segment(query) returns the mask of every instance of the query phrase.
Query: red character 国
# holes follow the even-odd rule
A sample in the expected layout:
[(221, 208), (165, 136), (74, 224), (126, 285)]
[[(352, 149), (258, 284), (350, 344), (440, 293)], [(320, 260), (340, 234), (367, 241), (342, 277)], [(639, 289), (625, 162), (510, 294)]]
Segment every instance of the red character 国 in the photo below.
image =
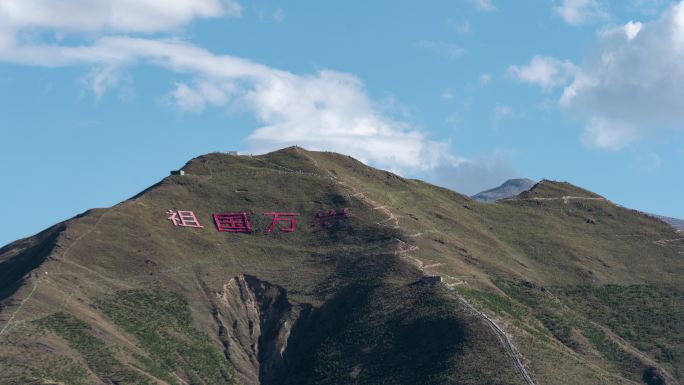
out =
[(246, 212), (236, 213), (238, 212), (230, 212), (228, 213), (214, 213), (213, 217), (217, 228), (219, 232), (246, 233), (251, 233), (251, 226)]
[(183, 227), (204, 228), (199, 222), (194, 212), (190, 211), (177, 210), (179, 211), (168, 210), (166, 214), (169, 214), (168, 220), (172, 221), (173, 225), (179, 227)]
[(287, 225), (279, 227), (281, 232), (294, 232), (296, 229), (296, 221), (300, 214), (298, 213), (286, 213), (270, 212), (268, 213), (264, 213), (264, 215), (270, 215), (273, 217), (270, 225), (264, 230), (268, 233), (271, 233), (276, 226), (280, 223), (286, 223)]

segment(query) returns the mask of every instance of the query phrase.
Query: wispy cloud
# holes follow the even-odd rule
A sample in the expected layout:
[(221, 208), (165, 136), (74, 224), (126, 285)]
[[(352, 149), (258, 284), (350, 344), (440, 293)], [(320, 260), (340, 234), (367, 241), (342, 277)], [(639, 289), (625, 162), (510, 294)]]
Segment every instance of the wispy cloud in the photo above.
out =
[(514, 116), (514, 111), (511, 106), (505, 105), (497, 105), (494, 110), (494, 119), (498, 121), (499, 120), (510, 117)]
[(419, 48), (429, 50), (439, 55), (447, 58), (452, 60), (457, 58), (461, 56), (464, 52), (464, 50), (455, 44), (447, 42), (439, 41), (421, 40), (423, 41), (416, 42), (415, 46)]
[[(57, 3), (48, 0), (0, 1), (0, 61), (32, 66), (51, 67), (85, 67), (90, 69), (83, 82), (99, 97), (129, 77), (127, 70), (135, 66), (153, 66), (166, 70), (180, 78), (168, 92), (164, 99), (182, 112), (197, 113), (209, 108), (222, 108), (250, 113), (259, 126), (246, 138), (250, 151), (258, 153), (296, 144), (315, 150), (337, 151), (351, 155), (365, 162), (405, 174), (421, 173), (435, 180), (453, 175), (476, 175), (480, 178), (499, 171), (499, 167), (480, 166), (481, 162), (466, 160), (452, 153), (449, 141), (434, 140), (412, 124), (409, 118), (390, 104), (372, 100), (361, 80), (352, 74), (326, 69), (307, 74), (299, 74), (275, 68), (236, 56), (214, 53), (179, 38), (177, 31), (197, 18), (237, 17), (243, 11), (239, 3), (229, 0), (140, 0), (134, 4), (126, 0), (67, 0)], [(452, 43), (424, 41), (416, 45), (453, 59), (464, 51)], [(57, 34), (71, 34), (79, 37), (62, 41), (16, 38), (27, 30), (47, 32), (36, 36), (53, 36)], [(445, 184), (454, 187), (465, 186), (460, 182)], [(284, 18), (276, 13), (274, 19)]]
[(451, 19), (447, 20), (447, 25), (455, 32), (460, 35), (467, 35), (471, 33), (471, 25), (469, 20), (456, 20)]
[(102, 97), (108, 89), (117, 86), (121, 86), (122, 83), (132, 84), (132, 80), (131, 76), (123, 71), (117, 66), (104, 65), (98, 67), (92, 68), (87, 75), (84, 76), (81, 80), (98, 98)]
[(256, 12), (259, 21), (266, 23), (267, 22), (283, 23), (285, 21), (286, 15), (285, 11), (281, 8), (276, 8), (275, 10), (257, 9)]
[(499, 10), (491, 0), (471, 0), (477, 10), (483, 12), (495, 12)]
[(68, 33), (110, 31), (108, 32), (149, 33), (171, 30), (180, 27), (197, 18), (215, 18), (227, 16), (238, 17), (242, 12), (242, 6), (234, 0), (140, 0), (136, 1), (124, 0), (64, 0), (60, 1), (48, 0), (0, 0), (0, 23), (14, 30), (33, 28), (46, 28)]
[(552, 57), (546, 56), (535, 56), (529, 63), (521, 66), (515, 65), (510, 66), (507, 71), (510, 75), (520, 81), (539, 86), (543, 89), (547, 91), (557, 87), (566, 85), (577, 71), (577, 67), (569, 61), (562, 61)]
[(105, 37), (88, 47), (34, 46), (17, 47), (4, 55), (5, 59), (27, 64), (48, 66), (85, 65), (121, 67), (136, 62), (158, 65), (178, 73), (188, 74), (196, 78), (192, 83), (179, 82), (169, 96), (181, 109), (191, 112), (198, 112), (209, 106), (235, 106), (251, 112), (262, 125), (247, 138), (251, 149), (257, 152), (268, 151), (288, 145), (298, 144), (313, 149), (324, 149), (348, 153), (366, 162), (406, 172), (428, 169), (444, 162), (450, 163), (456, 159), (448, 153), (447, 143), (433, 141), (420, 131), (411, 127), (409, 123), (394, 119), (383, 111), (369, 98), (361, 81), (352, 75), (324, 69), (313, 75), (299, 75), (275, 69), (241, 58), (225, 55), (217, 55), (187, 43), (176, 41), (162, 41), (125, 37)]
[(479, 80), (479, 82), (481, 86), (485, 86), (492, 82), (492, 75), (487, 73), (480, 75)]
[(214, 82), (202, 79), (197, 79), (190, 85), (180, 82), (176, 82), (174, 90), (169, 93), (170, 100), (184, 111), (193, 112), (201, 112), (208, 106), (224, 106), (228, 104), (239, 91), (238, 86), (234, 83), (230, 81), (218, 82)]
[(437, 184), (449, 187), (457, 191), (470, 195), (472, 195), (482, 191), (500, 185), (503, 181), (520, 176), (510, 165), (510, 160), (511, 154), (506, 151), (496, 151), (496, 152), (464, 161), (456, 166), (440, 166), (431, 171), (432, 175), (431, 177)]
[(558, 15), (562, 17), (564, 21), (570, 25), (577, 25), (582, 24), (592, 19), (597, 19), (606, 18), (608, 14), (603, 3), (598, 0), (562, 0), (561, 4), (557, 5), (554, 9)]
[[(0, 46), (0, 60), (27, 65), (48, 67), (85, 66), (92, 68), (84, 81), (99, 97), (123, 79), (128, 68), (137, 65), (152, 65), (189, 77), (190, 81), (178, 81), (166, 98), (182, 111), (199, 112), (211, 107), (230, 107), (251, 113), (260, 126), (246, 139), (253, 152), (261, 152), (296, 144), (310, 148), (343, 152), (375, 165), (409, 173), (425, 170), (441, 165), (455, 165), (461, 160), (449, 152), (449, 143), (432, 140), (403, 117), (369, 97), (361, 80), (351, 74), (324, 69), (312, 74), (295, 74), (231, 55), (218, 55), (177, 38), (145, 38), (110, 34), (110, 30), (144, 32), (165, 30), (171, 32), (196, 17), (219, 17), (228, 15), (232, 3), (228, 1), (201, 0), (192, 2), (176, 0), (153, 5), (167, 14), (155, 18), (147, 14), (145, 5), (152, 6), (153, 0), (145, 0), (133, 10), (126, 8), (128, 2), (119, 1), (107, 8), (103, 3), (72, 0), (64, 3), (64, 9), (55, 6), (50, 1), (26, 0), (39, 10), (28, 16), (24, 3), (1, 1), (16, 7), (2, 16), (10, 19), (13, 35)], [(30, 41), (14, 38), (24, 28), (39, 28), (57, 33), (76, 31), (91, 34), (97, 30), (102, 36), (83, 44), (63, 45), (59, 43)], [(56, 21), (59, 12), (74, 11), (73, 20)], [(110, 20), (112, 6), (125, 14), (116, 21)], [(447, 55), (455, 54), (447, 47)], [(74, 12), (79, 5), (83, 7), (79, 12)]]
[(639, 14), (650, 15), (656, 14), (662, 11), (663, 7), (669, 3), (669, 0), (629, 0), (626, 5), (627, 10), (641, 13)]
[(271, 18), (271, 19), (276, 22), (281, 23), (285, 20), (285, 12), (282, 8), (278, 8), (272, 13)]

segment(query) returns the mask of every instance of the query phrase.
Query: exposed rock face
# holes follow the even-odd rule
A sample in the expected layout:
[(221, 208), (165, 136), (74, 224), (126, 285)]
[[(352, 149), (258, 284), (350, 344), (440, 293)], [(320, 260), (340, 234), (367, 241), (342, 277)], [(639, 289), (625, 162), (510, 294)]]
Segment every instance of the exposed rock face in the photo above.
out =
[(472, 198), (485, 203), (492, 203), (498, 200), (512, 197), (517, 195), (522, 192), (527, 190), (534, 186), (536, 182), (532, 180), (524, 178), (519, 179), (509, 179), (501, 185), (495, 188), (484, 191), (472, 196)]
[(292, 327), (300, 313), (301, 307), (289, 303), (285, 289), (248, 275), (241, 275), (232, 279), (224, 285), (223, 291), (216, 294), (214, 317), (219, 325), (219, 336), (224, 346), (226, 356), (234, 365), (244, 384), (268, 384), (278, 375)]
[(49, 228), (38, 234), (34, 237), (20, 240), (6, 246), (0, 249), (0, 301), (12, 295), (21, 284), (26, 275), (33, 271), (33, 274), (39, 274), (35, 270), (54, 250), (58, 238), (64, 229), (64, 224), (59, 224)]

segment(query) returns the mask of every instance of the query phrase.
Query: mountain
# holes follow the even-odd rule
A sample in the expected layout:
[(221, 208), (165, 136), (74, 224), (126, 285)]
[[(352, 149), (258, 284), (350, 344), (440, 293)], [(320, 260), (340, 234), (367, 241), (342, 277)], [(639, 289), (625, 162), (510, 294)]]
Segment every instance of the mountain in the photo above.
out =
[[(483, 191), (472, 196), (472, 198), (478, 201), (486, 203), (492, 203), (503, 199), (512, 198), (528, 190), (534, 189), (534, 188), (537, 183), (529, 179), (523, 178), (518, 179), (510, 179), (508, 180), (498, 187)], [(684, 230), (684, 220), (648, 213), (643, 213), (646, 215), (652, 216), (661, 220), (679, 230)], [(598, 195), (583, 189), (578, 190), (575, 188), (571, 188), (567, 193), (576, 193), (580, 190), (580, 194), (587, 194), (599, 197)]]
[[(449, 190), (375, 169), (344, 155), (291, 148), (259, 156), (241, 156), (213, 153), (190, 160), (179, 174), (167, 177), (137, 195), (110, 208), (92, 210), (0, 249), (0, 384), (585, 384), (678, 384), (684, 377), (684, 241), (674, 229), (655, 218), (619, 206), (571, 184), (543, 180), (529, 193), (487, 205)], [(273, 212), (298, 214), (273, 223)]]
[(684, 230), (684, 220), (680, 219), (663, 216), (652, 214), (650, 214), (663, 221), (680, 230)]
[[(472, 198), (478, 201), (486, 203), (492, 203), (504, 199), (512, 198), (526, 191), (534, 188), (536, 184), (533, 180), (524, 178), (519, 179), (509, 179), (500, 186), (498, 187), (480, 192), (472, 196)], [(644, 213), (645, 215), (649, 215), (655, 217), (675, 228), (680, 230), (684, 230), (684, 220), (654, 214)], [(589, 193), (596, 197), (600, 197), (598, 195), (587, 191), (588, 190), (581, 189), (583, 195)], [(577, 193), (577, 190), (571, 189), (570, 193)]]
[(510, 179), (499, 186), (479, 193), (472, 196), (472, 198), (481, 202), (492, 203), (501, 199), (513, 197), (524, 191), (529, 189), (537, 183), (532, 180), (524, 178), (518, 179)]

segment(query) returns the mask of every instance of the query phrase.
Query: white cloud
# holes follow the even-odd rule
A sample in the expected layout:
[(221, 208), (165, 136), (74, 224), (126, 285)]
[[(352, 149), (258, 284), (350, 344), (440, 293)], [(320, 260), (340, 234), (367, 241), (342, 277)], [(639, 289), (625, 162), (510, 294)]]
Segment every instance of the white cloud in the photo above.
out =
[(539, 86), (546, 90), (565, 85), (570, 80), (572, 75), (576, 72), (577, 68), (570, 61), (561, 61), (552, 57), (544, 56), (534, 56), (529, 64), (521, 66), (512, 65), (508, 69), (508, 73), (520, 81)]
[(185, 83), (177, 82), (176, 87), (169, 95), (173, 102), (184, 111), (193, 112), (199, 112), (205, 109), (207, 105), (220, 106), (227, 105), (230, 101), (232, 96), (237, 93), (238, 88), (232, 81), (224, 82), (219, 82), (204, 80), (197, 80), (190, 86)]
[(563, 18), (565, 22), (571, 25), (578, 25), (595, 18), (604, 18), (608, 16), (602, 4), (597, 0), (562, 0), (562, 3), (554, 8), (557, 13)]
[(638, 22), (635, 22), (629, 21), (623, 28), (626, 36), (628, 40), (632, 40), (633, 39), (638, 35), (641, 30), (642, 26), (643, 27), (642, 23)]
[[(160, 67), (189, 80), (178, 80), (165, 98), (182, 111), (199, 112), (210, 107), (229, 108), (251, 113), (260, 126), (246, 140), (252, 152), (263, 152), (295, 144), (315, 150), (329, 150), (348, 154), (371, 164), (405, 174), (427, 173), (439, 169), (456, 169), (466, 161), (449, 152), (449, 142), (432, 140), (408, 122), (406, 117), (371, 98), (360, 79), (350, 74), (329, 70), (321, 70), (312, 74), (296, 74), (230, 55), (219, 55), (175, 38), (125, 36), (126, 33), (173, 33), (179, 28), (197, 18), (237, 16), (242, 12), (239, 4), (230, 0), (112, 0), (66, 0), (58, 2), (46, 0), (0, 0), (0, 61), (32, 66), (51, 67), (79, 66), (91, 69), (83, 80), (98, 97), (129, 77), (127, 70), (136, 65), (150, 65)], [(455, 57), (463, 53), (461, 49), (449, 43), (422, 42), (419, 46), (435, 50), (448, 57)], [(62, 43), (73, 39), (40, 41), (40, 37), (51, 35), (43, 32), (58, 34), (74, 34), (80, 43)], [(23, 35), (39, 31), (28, 39)]]
[(184, 111), (198, 112), (204, 110), (206, 103), (206, 98), (201, 92), (190, 87), (184, 83), (177, 83), (175, 90), (171, 92), (170, 96), (175, 103)]
[(649, 132), (662, 129), (684, 129), (684, 36), (684, 0), (668, 8), (659, 19), (649, 22), (630, 22), (622, 26), (607, 28), (600, 33), (598, 41), (583, 59), (581, 67), (552, 58), (533, 58), (531, 64), (521, 67), (513, 66), (511, 71), (522, 81), (547, 87), (565, 86), (560, 101), (560, 106), (576, 117), (586, 121), (583, 142), (590, 146), (614, 150), (628, 146)]
[(234, 0), (59, 0), (0, 0), (0, 24), (4, 24), (14, 30), (23, 30), (37, 28), (67, 32), (97, 32), (106, 31), (115, 32), (148, 33), (171, 30), (182, 26), (196, 18), (214, 18), (226, 16), (240, 16), (242, 7)]
[[(352, 75), (324, 69), (313, 75), (299, 75), (275, 69), (244, 59), (227, 55), (217, 55), (187, 43), (174, 40), (155, 40), (116, 36), (102, 38), (87, 46), (21, 45), (0, 52), (0, 59), (17, 63), (51, 67), (74, 65), (86, 65), (108, 68), (120, 68), (139, 62), (161, 66), (182, 74), (187, 74), (196, 78), (192, 84), (178, 83), (168, 97), (184, 111), (200, 111), (209, 106), (223, 106), (232, 105), (251, 112), (263, 126), (255, 130), (247, 139), (251, 149), (257, 153), (295, 144), (310, 148), (343, 152), (378, 166), (387, 167), (399, 172), (415, 172), (431, 168), (441, 164), (457, 162), (458, 158), (448, 154), (448, 143), (433, 141), (405, 122), (394, 119), (368, 96), (362, 82)], [(93, 88), (100, 94), (109, 81), (94, 82)]]
[(472, 0), (477, 10), (483, 12), (494, 12), (498, 10), (498, 9), (491, 0)]
[(599, 147), (619, 148), (630, 144), (647, 131), (660, 128), (684, 129), (684, 42), (684, 1), (669, 8), (659, 20), (647, 23), (628, 22), (625, 26), (608, 29), (603, 32), (595, 50), (587, 57), (579, 75), (565, 89), (561, 98), (561, 105), (571, 111), (589, 117), (588, 132), (596, 134), (587, 136), (595, 140), (587, 140)]
[(439, 41), (435, 41), (423, 40), (415, 43), (416, 47), (429, 50), (434, 52), (449, 59), (455, 59), (459, 57), (463, 54), (464, 50), (455, 44), (447, 42)]
[(383, 115), (368, 96), (361, 81), (352, 75), (331, 71), (321, 71), (313, 76), (276, 76), (268, 78), (244, 96), (247, 103), (255, 107), (256, 114), (265, 125), (249, 135), (248, 142), (257, 151), (270, 150), (288, 145), (298, 144), (311, 149), (329, 149), (353, 155), (363, 161), (390, 167), (396, 170), (425, 170), (453, 160), (448, 154), (447, 143), (431, 141), (421, 132), (412, 128), (407, 124)]

